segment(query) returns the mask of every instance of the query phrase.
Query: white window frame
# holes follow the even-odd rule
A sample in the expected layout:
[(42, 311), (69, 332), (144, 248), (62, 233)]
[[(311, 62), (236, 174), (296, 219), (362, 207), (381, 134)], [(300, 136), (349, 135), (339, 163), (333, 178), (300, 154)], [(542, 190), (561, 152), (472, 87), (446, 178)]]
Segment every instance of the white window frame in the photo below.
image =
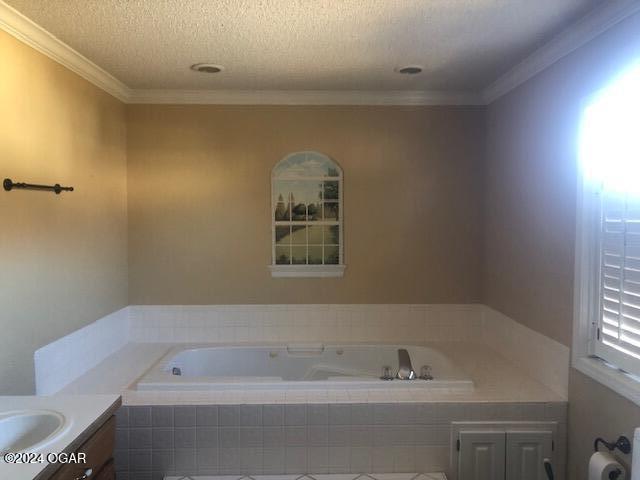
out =
[[(607, 362), (596, 355), (596, 338), (600, 312), (600, 263), (601, 193), (587, 181), (579, 167), (580, 163), (576, 155), (576, 164), (578, 172), (576, 212), (575, 264), (574, 281), (574, 312), (572, 354), (572, 366), (577, 370), (611, 389), (631, 401), (640, 406), (640, 379)], [(583, 111), (600, 92), (582, 101)], [(609, 359), (613, 358), (609, 353)]]
[[(344, 222), (343, 183), (343, 170), (335, 161), (326, 155), (316, 151), (299, 151), (287, 155), (274, 165), (271, 176), (271, 242), (272, 258), (269, 267), (272, 278), (302, 278), (306, 277), (327, 278), (343, 277), (346, 266), (344, 262), (344, 239), (343, 226)], [(274, 216), (277, 202), (274, 197), (276, 180), (330, 181), (338, 181), (338, 217), (339, 239), (338, 249), (339, 253), (339, 263), (330, 265), (288, 265), (276, 264), (276, 222)], [(291, 157), (302, 154), (310, 154), (319, 155), (328, 159), (335, 165), (339, 173), (339, 177), (314, 177), (296, 178), (276, 177), (277, 166), (286, 161)], [(328, 224), (323, 221), (317, 221), (312, 224), (320, 226)], [(333, 225), (337, 222), (329, 222)]]

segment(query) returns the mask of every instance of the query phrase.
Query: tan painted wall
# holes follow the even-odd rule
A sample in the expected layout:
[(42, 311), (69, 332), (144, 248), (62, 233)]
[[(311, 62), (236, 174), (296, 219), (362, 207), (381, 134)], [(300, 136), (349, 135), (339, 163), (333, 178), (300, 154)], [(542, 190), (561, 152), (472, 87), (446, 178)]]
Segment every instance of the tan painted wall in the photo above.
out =
[[(478, 177), (481, 171), (484, 109), (476, 108), (164, 106), (130, 106), (128, 110), (129, 253), (130, 304), (346, 303), (476, 302), (479, 298), (481, 192)], [(271, 167), (286, 154), (301, 150), (318, 150), (338, 161), (344, 169), (345, 235), (346, 274), (342, 279), (272, 279), (266, 266), (271, 262), (270, 177)]]
[(41, 346), (126, 305), (127, 300), (126, 235), (126, 128), (123, 104), (73, 73), (0, 30), (0, 177), (36, 183), (60, 183), (74, 185), (76, 192), (57, 195), (50, 193), (0, 190), (0, 394), (28, 394), (34, 391), (33, 352)]
[[(576, 178), (576, 138), (582, 102), (591, 93), (605, 86), (612, 76), (633, 61), (640, 61), (640, 15), (636, 14), (556, 64), (489, 107), (487, 123), (487, 156), (485, 222), (484, 302), (529, 327), (568, 345), (571, 341), (572, 320)], [(569, 396), (569, 479), (576, 480), (586, 479), (586, 469), (594, 438), (601, 435), (614, 438), (618, 434), (629, 434), (634, 426), (640, 426), (640, 408), (572, 369)]]

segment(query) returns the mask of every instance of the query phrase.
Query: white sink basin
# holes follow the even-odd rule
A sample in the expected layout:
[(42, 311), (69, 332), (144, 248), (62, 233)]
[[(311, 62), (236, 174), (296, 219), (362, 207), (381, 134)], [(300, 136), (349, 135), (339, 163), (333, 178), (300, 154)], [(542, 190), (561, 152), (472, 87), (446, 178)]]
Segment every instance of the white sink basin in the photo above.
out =
[(63, 415), (58, 412), (50, 410), (22, 410), (18, 411), (0, 412), (0, 454), (8, 452), (18, 452), (27, 450), (32, 451), (52, 440), (60, 434), (65, 423), (65, 419)]

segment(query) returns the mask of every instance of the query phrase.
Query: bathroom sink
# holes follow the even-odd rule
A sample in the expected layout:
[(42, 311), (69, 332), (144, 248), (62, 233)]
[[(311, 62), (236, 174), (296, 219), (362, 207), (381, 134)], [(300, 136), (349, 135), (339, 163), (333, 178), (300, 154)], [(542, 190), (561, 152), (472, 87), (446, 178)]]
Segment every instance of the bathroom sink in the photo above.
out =
[(18, 452), (28, 450), (32, 451), (53, 439), (60, 434), (65, 423), (65, 419), (63, 415), (55, 411), (49, 410), (19, 410), (21, 411), (0, 412), (0, 454), (8, 452)]

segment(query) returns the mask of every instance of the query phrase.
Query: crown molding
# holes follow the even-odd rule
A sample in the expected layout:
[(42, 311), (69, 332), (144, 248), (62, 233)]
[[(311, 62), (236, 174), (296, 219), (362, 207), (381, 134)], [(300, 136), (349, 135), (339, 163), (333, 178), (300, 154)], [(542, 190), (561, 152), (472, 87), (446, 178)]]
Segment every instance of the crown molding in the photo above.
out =
[(103, 90), (122, 101), (126, 102), (130, 94), (130, 88), (63, 42), (4, 2), (0, 0), (0, 28), (24, 43), (28, 45), (69, 69)]
[(125, 103), (142, 104), (209, 104), (232, 105), (481, 105), (483, 101), (479, 94), (470, 92), (424, 91), (256, 91), (222, 90), (161, 90), (147, 89), (133, 90), (100, 67), (4, 2), (0, 0), (0, 28), (60, 64), (79, 75), (103, 90)]
[(232, 105), (443, 105), (485, 105), (491, 103), (520, 85), (629, 16), (640, 11), (640, 0), (623, 0), (609, 1), (569, 27), (484, 89), (479, 93), (463, 91), (284, 91), (194, 90), (176, 90), (132, 89), (44, 29), (1, 0), (0, 1), (0, 28), (33, 48), (49, 57), (125, 103), (142, 104), (209, 104)]
[(113, 76), (9, 5), (0, 0), (0, 28), (60, 64), (79, 75), (98, 87), (125, 103), (142, 104), (210, 104), (233, 105), (480, 105), (484, 102), (479, 94), (470, 92), (424, 91), (247, 91), (225, 90), (159, 90), (149, 89), (133, 90)]
[(589, 13), (548, 42), (496, 80), (482, 91), (482, 97), (485, 104), (489, 104), (501, 97), (549, 67), (561, 59), (587, 43), (626, 18), (640, 11), (640, 0), (616, 0), (604, 2), (605, 4)]
[(293, 91), (257, 90), (253, 91), (227, 90), (133, 90), (127, 103), (140, 104), (206, 104), (239, 105), (390, 105), (482, 105), (483, 101), (480, 95), (472, 92), (420, 91)]

